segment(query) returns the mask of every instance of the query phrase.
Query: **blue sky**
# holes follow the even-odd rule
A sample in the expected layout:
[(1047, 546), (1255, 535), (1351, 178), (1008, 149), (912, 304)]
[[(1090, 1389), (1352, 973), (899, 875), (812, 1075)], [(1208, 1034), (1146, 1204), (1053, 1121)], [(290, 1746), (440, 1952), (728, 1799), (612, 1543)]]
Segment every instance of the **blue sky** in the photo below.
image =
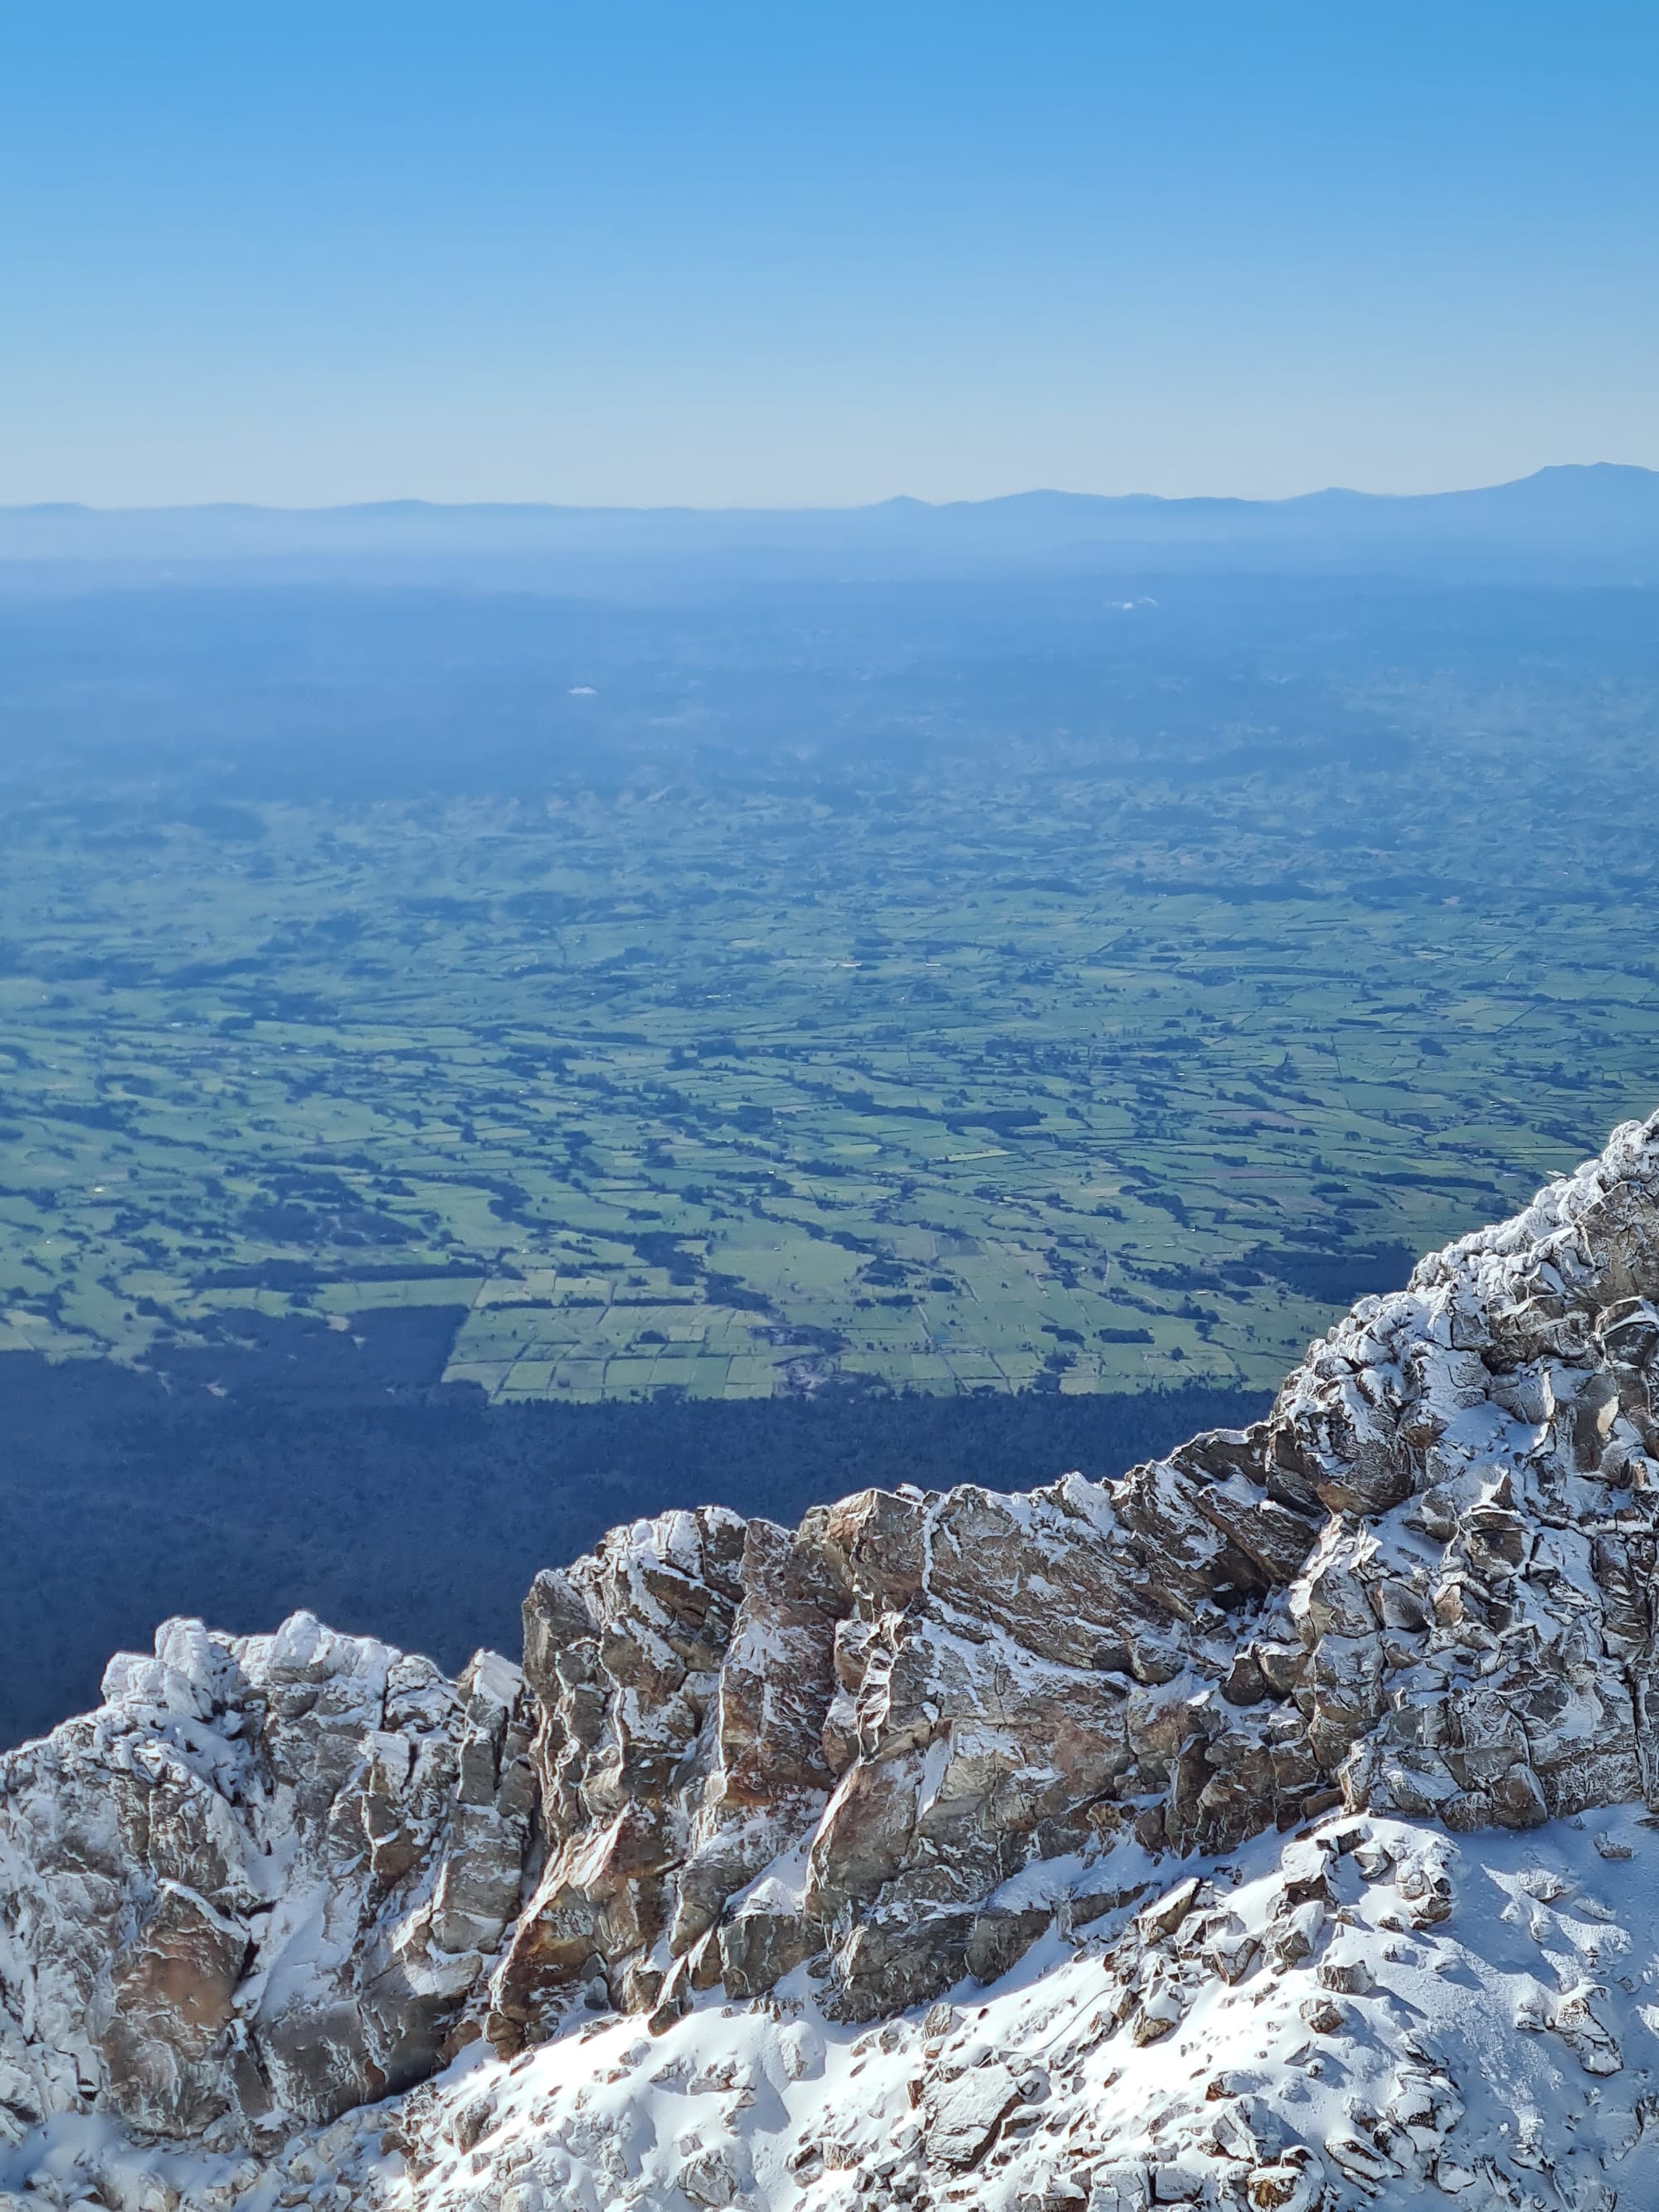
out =
[(732, 505), (975, 496), (1031, 487), (1279, 495), (1338, 482), (1394, 491), (1495, 480), (1560, 459), (1659, 460), (1659, 14), (1650, 6), (1171, 0), (1148, 8), (971, 0), (545, 1), (289, 0), (268, 6), (68, 0), (4, 13), (0, 64), (0, 502), (64, 498), (117, 505), (237, 497), (295, 505), (390, 496)]

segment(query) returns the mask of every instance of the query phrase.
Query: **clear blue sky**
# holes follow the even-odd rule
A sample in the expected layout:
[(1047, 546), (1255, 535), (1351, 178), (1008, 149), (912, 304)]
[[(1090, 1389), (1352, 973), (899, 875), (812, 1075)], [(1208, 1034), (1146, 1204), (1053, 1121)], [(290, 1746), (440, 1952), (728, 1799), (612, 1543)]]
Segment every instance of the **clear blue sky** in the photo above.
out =
[(1659, 462), (1659, 19), (1654, 6), (1475, 0), (1158, 0), (1135, 7), (1022, 0), (63, 0), (4, 10), (0, 58), (0, 502), (70, 497), (107, 505), (242, 497), (294, 505), (393, 495), (724, 505), (973, 496), (1033, 486), (1276, 495), (1337, 482), (1398, 491), (1493, 480), (1571, 459)]

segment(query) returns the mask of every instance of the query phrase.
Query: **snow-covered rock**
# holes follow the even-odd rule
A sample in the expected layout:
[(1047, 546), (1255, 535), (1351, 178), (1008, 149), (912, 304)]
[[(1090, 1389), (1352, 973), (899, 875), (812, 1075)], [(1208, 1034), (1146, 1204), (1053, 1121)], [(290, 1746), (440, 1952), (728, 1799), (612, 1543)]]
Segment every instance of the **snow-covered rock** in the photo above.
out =
[[(1167, 2203), (1418, 2212), (1445, 2197), (1465, 2204), (1644, 2209), (1659, 2199), (1659, 1932), (1645, 1815), (1615, 1808), (1516, 1832), (1456, 1836), (1422, 1821), (1334, 1813), (1312, 1830), (1331, 1900), (1319, 1943), (1293, 1966), (1274, 1968), (1263, 1941), (1307, 1875), (1273, 1833), (1199, 1866), (1197, 1902), (1166, 1936), (1121, 1908), (1066, 1937), (1053, 1926), (1007, 1977), (873, 2026), (827, 2017), (809, 1972), (797, 1968), (766, 2001), (736, 2005), (711, 1988), (654, 2037), (635, 2016), (607, 2012), (503, 2062), (474, 2042), (441, 2075), (401, 2097), (243, 2154), (231, 2146), (136, 2138), (87, 2117), (59, 2113), (0, 2157), (0, 2205), (88, 2202), (113, 2206), (336, 2205), (381, 2212), (673, 2212), (710, 2203), (795, 2212), (902, 2204), (1018, 2212), (1068, 2206), (1139, 2212)], [(1205, 1956), (1217, 1922), (1236, 1922), (1257, 1937), (1256, 1962), (1237, 1984), (1213, 1974)], [(1331, 1996), (1322, 1967), (1360, 1954), (1369, 1985)], [(1161, 1992), (1177, 2013), (1166, 2033), (1143, 2041), (1133, 2025)], [(1416, 1924), (1425, 1880), (1447, 1901), (1444, 1917)]]
[(159, 1632), (154, 1658), (118, 1656), (106, 1671), (103, 1706), (0, 1763), (0, 2124), (90, 2106), (161, 2134), (189, 2137), (228, 2118), (245, 2133), (333, 2116), (429, 2075), (519, 1906), (532, 1808), (528, 1702), (518, 1668), (482, 1653), (455, 1685), (426, 1661), (331, 1632), (301, 1613), (272, 1636), (232, 1640), (177, 1620)]
[(1644, 1820), (1659, 1798), (1654, 1596), (1659, 1525), (1659, 1116), (1503, 1224), (1452, 1245), (1316, 1341), (1257, 1429), (1212, 1434), (1103, 1486), (1073, 1475), (1035, 1492), (863, 1492), (785, 1530), (711, 1508), (617, 1530), (587, 1559), (537, 1576), (526, 1604), (524, 1673), (482, 1654), (461, 1680), (307, 1620), (240, 1642), (172, 1622), (150, 1657), (113, 1662), (100, 1711), (0, 1762), (0, 2122), (45, 2202), (106, 2162), (93, 2202), (338, 2203), (550, 2212), (567, 2205), (951, 2203), (1103, 2211), (1186, 2202), (1297, 2208), (1426, 2200), (1608, 2208), (1658, 2200), (1659, 2014)]

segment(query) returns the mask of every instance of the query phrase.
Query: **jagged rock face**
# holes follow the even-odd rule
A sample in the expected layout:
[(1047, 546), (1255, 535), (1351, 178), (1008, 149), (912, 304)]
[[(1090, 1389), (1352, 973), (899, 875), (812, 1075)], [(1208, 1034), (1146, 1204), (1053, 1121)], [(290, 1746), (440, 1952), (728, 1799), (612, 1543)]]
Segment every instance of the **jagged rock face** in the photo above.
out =
[[(1659, 1442), (1650, 1394), (1659, 1346), (1659, 1116), (1506, 1223), (1424, 1261), (1403, 1291), (1364, 1301), (1313, 1346), (1257, 1429), (1211, 1435), (1103, 1486), (1073, 1475), (1030, 1493), (871, 1492), (814, 1512), (793, 1533), (711, 1508), (617, 1530), (588, 1558), (538, 1577), (525, 1606), (525, 1674), (482, 1657), (454, 1690), (423, 1664), (301, 1624), (240, 1644), (174, 1624), (152, 1661), (117, 1662), (106, 1708), (0, 1765), (5, 2053), (37, 2108), (102, 2100), (142, 2125), (185, 2133), (271, 2105), (318, 2118), (419, 2075), (479, 2024), (504, 2056), (559, 2034), (572, 2005), (641, 2012), (659, 2036), (715, 1986), (748, 2003), (803, 1970), (823, 2016), (861, 2021), (1006, 1975), (1054, 1921), (1056, 1899), (1021, 1888), (1046, 1863), (1092, 1869), (1057, 1905), (1068, 1930), (1121, 1908), (1128, 1888), (1165, 1889), (1167, 1965), (1115, 2023), (1136, 2045), (1158, 2040), (1201, 1970), (1229, 1988), (1261, 1960), (1282, 1974), (1313, 1954), (1321, 1894), (1291, 1900), (1271, 1929), (1233, 1929), (1212, 1895), (1182, 1942), (1181, 1860), (1213, 1864), (1264, 1832), (1369, 1813), (1453, 1831), (1522, 1830), (1591, 1808), (1659, 1801), (1653, 1609)], [(1358, 1994), (1366, 1961), (1336, 1960), (1334, 1981), (1315, 2006)], [(984, 2103), (965, 2094), (927, 2116), (944, 2141)], [(1314, 2203), (1291, 2160), (1279, 2197), (1261, 2203)]]
[(120, 1657), (107, 1670), (103, 1707), (5, 1760), (0, 1806), (0, 2112), (21, 2121), (88, 2100), (161, 2134), (195, 2135), (227, 2116), (243, 2127), (326, 2118), (425, 2076), (519, 1905), (532, 1809), (527, 1702), (518, 1668), (482, 1653), (457, 1686), (426, 1661), (330, 1632), (301, 1613), (274, 1636), (232, 1640), (181, 1620), (163, 1628), (154, 1659)]
[[(1213, 1434), (1103, 1486), (1073, 1477), (1030, 1494), (871, 1492), (811, 1515), (793, 1535), (716, 1513), (672, 1516), (611, 1538), (594, 1559), (538, 1580), (526, 1607), (528, 1665), (545, 1715), (538, 1743), (551, 1848), (546, 1875), (496, 1982), (495, 2038), (511, 2048), (573, 1980), (603, 1981), (613, 2000), (648, 2009), (720, 1970), (756, 1988), (758, 1959), (828, 1955), (836, 2002), (854, 2018), (937, 1993), (981, 1957), (1006, 1962), (1010, 1938), (984, 1900), (1028, 1860), (1107, 1843), (1126, 1826), (1151, 1847), (1216, 1852), (1341, 1804), (1437, 1817), (1450, 1827), (1513, 1826), (1659, 1792), (1650, 1697), (1656, 1459), (1648, 1379), (1658, 1358), (1659, 1122), (1619, 1131), (1606, 1154), (1510, 1222), (1425, 1260), (1402, 1292), (1364, 1301), (1316, 1345), (1256, 1431)], [(805, 1853), (788, 1905), (744, 1901), (743, 1887), (788, 1844)]]
[(1270, 1424), (1274, 1462), (1339, 1510), (1291, 1595), (1291, 1612), (1306, 1654), (1310, 1735), (1352, 1802), (1438, 1817), (1452, 1827), (1525, 1826), (1556, 1814), (1651, 1795), (1659, 1783), (1649, 1702), (1653, 1648), (1652, 1578), (1659, 1442), (1650, 1398), (1659, 1319), (1659, 1120), (1620, 1129), (1601, 1159), (1547, 1191), (1516, 1220), (1467, 1238), (1419, 1264), (1405, 1294), (1360, 1303), (1289, 1380)]
[[(811, 1514), (793, 1534), (716, 1511), (677, 1515), (613, 1535), (593, 1558), (538, 1577), (526, 1604), (526, 1669), (544, 1714), (536, 1747), (550, 1849), (546, 1872), (495, 1983), (495, 2039), (512, 2048), (572, 1984), (604, 1984), (615, 2001), (648, 2008), (710, 1968), (690, 1954), (712, 1940), (744, 1987), (757, 1987), (762, 1954), (791, 1962), (829, 1948), (851, 2012), (886, 2006), (901, 1985), (925, 1996), (951, 1983), (976, 1946), (1006, 1956), (1006, 1930), (981, 1928), (982, 1899), (1028, 1859), (1099, 1842), (1170, 1783), (1200, 1698), (1224, 1679), (1234, 1656), (1229, 1613), (1281, 1583), (1314, 1541), (1317, 1525), (1251, 1488), (1227, 1462), (1249, 1458), (1248, 1439), (1220, 1437), (1107, 1487), (1073, 1477), (1022, 1497), (966, 1486), (943, 1495), (870, 1492)], [(1300, 1719), (1269, 1725), (1229, 1714), (1231, 1732), (1255, 1747), (1249, 1797), (1212, 1792), (1188, 1820), (1194, 1832), (1249, 1832), (1280, 1812), (1300, 1817), (1319, 1778)], [(750, 1904), (716, 1931), (723, 1907), (785, 1848), (809, 1838), (801, 1886), (783, 1916), (797, 1924), (762, 1943), (752, 1920), (780, 1921), (776, 1904)]]
[(1287, 1844), (1268, 1834), (1158, 1890), (1159, 1870), (1126, 1849), (1142, 1880), (1103, 1901), (1073, 1862), (1048, 1862), (1022, 1877), (1023, 1893), (1060, 1903), (1059, 1920), (1012, 1976), (864, 2028), (826, 2019), (805, 1974), (763, 2002), (732, 2005), (712, 1990), (659, 2036), (613, 2013), (507, 2062), (458, 2066), (397, 2100), (241, 2155), (229, 2144), (158, 2145), (83, 2124), (0, 2153), (0, 2212), (75, 2203), (125, 2212), (267, 2212), (273, 2203), (348, 2212), (682, 2212), (688, 2203), (766, 2212), (1148, 2212), (1179, 2203), (1243, 2212), (1419, 2212), (1432, 2203), (1638, 2212), (1659, 2200), (1651, 2060), (1659, 2054), (1658, 1972), (1642, 1820), (1618, 1809), (1535, 1832), (1457, 1838), (1425, 1821), (1334, 1814)]

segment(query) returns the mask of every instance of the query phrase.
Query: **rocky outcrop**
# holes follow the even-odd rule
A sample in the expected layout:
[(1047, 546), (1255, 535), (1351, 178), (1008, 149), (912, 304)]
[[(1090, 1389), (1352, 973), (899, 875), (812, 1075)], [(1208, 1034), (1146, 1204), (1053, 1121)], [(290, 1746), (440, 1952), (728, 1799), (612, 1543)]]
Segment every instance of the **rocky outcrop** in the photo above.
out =
[[(399, 2099), (262, 2145), (257, 2158), (210, 2142), (181, 2146), (87, 2124), (0, 2153), (0, 2209), (25, 2212), (69, 2204), (169, 2212), (311, 2206), (331, 2212), (683, 2212), (689, 2204), (757, 2211), (1150, 2212), (1175, 2204), (1261, 2212), (1416, 2212), (1437, 2203), (1635, 2212), (1659, 2197), (1659, 2150), (1650, 2086), (1656, 2052), (1649, 1873), (1639, 1820), (1624, 1810), (1516, 1833), (1457, 1837), (1427, 1821), (1334, 1814), (1290, 1842), (1269, 1833), (1139, 1899), (1126, 1896), (1066, 1934), (1053, 1929), (1018, 1973), (862, 2027), (826, 2019), (801, 1978), (767, 2001), (735, 2004), (711, 1988), (654, 2037), (627, 2014), (599, 2015), (507, 2063), (461, 2063)], [(1049, 1862), (1050, 1895), (1083, 1902), (1077, 1868)]]
[[(592, 1559), (538, 1578), (526, 1603), (526, 1666), (544, 1713), (535, 1751), (546, 1813), (548, 1866), (495, 1982), (492, 2035), (511, 2048), (576, 1984), (649, 2010), (750, 1882), (789, 1845), (805, 1846), (787, 1915), (797, 1926), (761, 1948), (781, 1961), (827, 1952), (843, 2004), (856, 2014), (886, 2008), (898, 1986), (924, 1996), (957, 1979), (971, 1949), (1006, 1960), (1006, 1938), (979, 1929), (984, 1899), (1027, 1860), (1098, 1845), (1170, 1792), (1195, 1734), (1236, 1753), (1228, 1769), (1178, 1793), (1167, 1818), (1182, 1838), (1208, 1842), (1303, 1814), (1323, 1778), (1298, 1716), (1248, 1716), (1219, 1698), (1234, 1660), (1234, 1617), (1285, 1584), (1316, 1540), (1316, 1523), (1249, 1484), (1231, 1462), (1249, 1458), (1249, 1440), (1224, 1436), (1104, 1487), (1073, 1476), (1023, 1497), (967, 1486), (943, 1495), (870, 1492), (810, 1515), (793, 1534), (716, 1512), (672, 1516), (611, 1537)], [(740, 1902), (723, 1945), (746, 1989), (758, 1987), (753, 1909)]]
[(1364, 1300), (1310, 1351), (1257, 1430), (1212, 1434), (1104, 1486), (1072, 1476), (1033, 1493), (872, 1492), (811, 1514), (793, 1534), (716, 1513), (673, 1516), (612, 1537), (592, 1561), (538, 1580), (526, 1609), (550, 1849), (547, 1871), (496, 1980), (492, 2034), (514, 2047), (574, 1981), (650, 2011), (719, 1919), (744, 1917), (744, 1887), (786, 1845), (801, 1849), (789, 1938), (726, 1937), (744, 1989), (757, 1987), (753, 1956), (825, 1957), (831, 2002), (857, 2018), (926, 1996), (1010, 1952), (986, 1900), (1030, 1860), (1104, 1849), (1126, 1832), (1152, 1850), (1224, 1853), (1266, 1827), (1291, 1827), (1338, 1804), (1435, 1817), (1454, 1830), (1517, 1826), (1659, 1791), (1651, 1598), (1659, 1443), (1649, 1384), (1658, 1365), (1659, 1129), (1624, 1127), (1601, 1158), (1545, 1193), (1524, 1215), (1425, 1260), (1401, 1293)]
[(9, 1756), (0, 1772), (0, 2128), (89, 2104), (159, 2134), (196, 2136), (224, 2121), (247, 2135), (331, 2117), (428, 2075), (518, 1909), (532, 1814), (529, 1705), (518, 1668), (482, 1653), (455, 1685), (426, 1661), (331, 1632), (301, 1613), (274, 1636), (232, 1640), (176, 1620), (159, 1633), (155, 1656), (112, 1662), (100, 1711)]
[[(1201, 1979), (1224, 1989), (1319, 1962), (1335, 1899), (1325, 1862), (1287, 1859), (1281, 1911), (1238, 1924), (1206, 1873), (1259, 1838), (1364, 1816), (1456, 1835), (1524, 1831), (1603, 1807), (1659, 1804), (1655, 1587), (1659, 1504), (1659, 1116), (1504, 1224), (1425, 1259), (1401, 1292), (1364, 1300), (1314, 1346), (1258, 1428), (1212, 1434), (1104, 1485), (1070, 1475), (1033, 1492), (872, 1491), (813, 1512), (793, 1532), (712, 1508), (617, 1529), (587, 1559), (537, 1576), (525, 1606), (524, 1673), (482, 1655), (457, 1686), (421, 1662), (298, 1622), (240, 1643), (172, 1623), (151, 1659), (116, 1662), (103, 1709), (0, 1765), (0, 2021), (1, 2098), (24, 2119), (93, 2102), (175, 2138), (326, 2117), (417, 2078), (480, 2030), (503, 2061), (618, 2009), (662, 2039), (714, 1995), (754, 2006), (786, 1984), (826, 2021), (872, 2021), (1008, 1977), (1044, 1941), (1073, 1942), (1150, 1899), (1113, 2030), (1137, 2049), (1176, 2031)], [(1308, 2001), (1310, 2033), (1364, 1995), (1372, 1961), (1337, 1956)], [(964, 2142), (997, 2098), (939, 2086), (915, 2126)], [(1551, 2016), (1590, 2049), (1595, 2005), (1565, 1991)], [(1293, 2157), (1261, 2202), (1315, 2202)]]

